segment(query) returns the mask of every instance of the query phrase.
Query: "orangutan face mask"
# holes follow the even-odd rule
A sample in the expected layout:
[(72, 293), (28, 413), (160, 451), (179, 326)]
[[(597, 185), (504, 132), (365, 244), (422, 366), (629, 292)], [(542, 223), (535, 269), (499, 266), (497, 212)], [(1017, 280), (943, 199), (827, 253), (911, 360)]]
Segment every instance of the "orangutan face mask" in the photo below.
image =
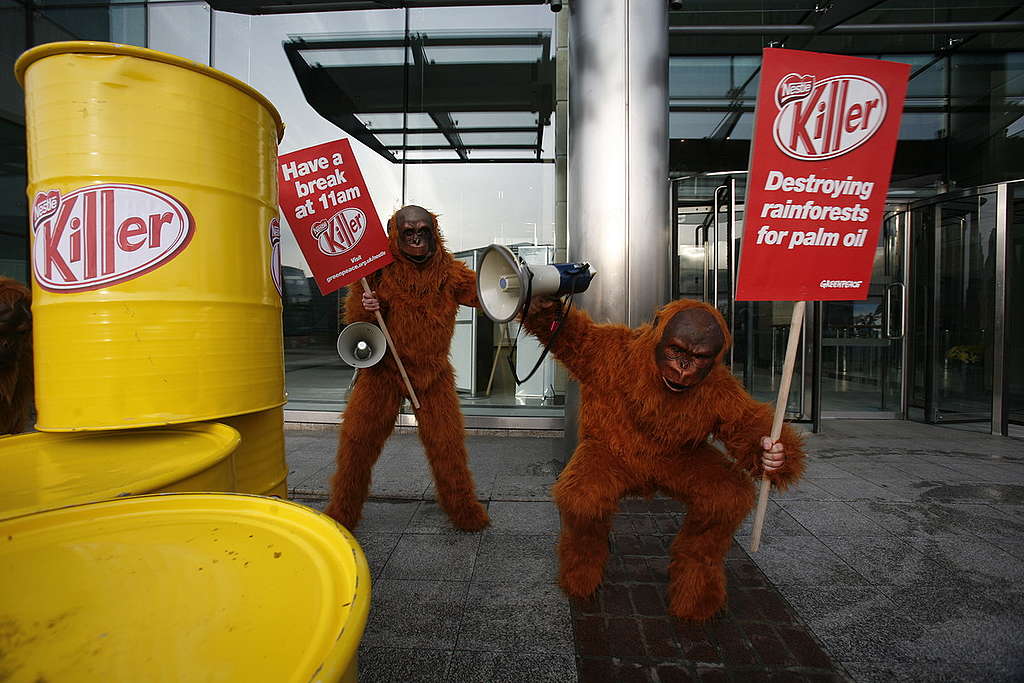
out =
[(723, 334), (712, 314), (700, 309), (690, 309), (677, 313), (667, 324), (661, 339), (655, 349), (655, 360), (666, 388), (673, 392), (683, 392), (696, 386), (709, 374), (724, 343)]
[(434, 252), (433, 220), (431, 215), (426, 211), (417, 207), (410, 207), (402, 210), (396, 220), (396, 228), (399, 232), (399, 246), (405, 256), (415, 263), (422, 263), (430, 259)]

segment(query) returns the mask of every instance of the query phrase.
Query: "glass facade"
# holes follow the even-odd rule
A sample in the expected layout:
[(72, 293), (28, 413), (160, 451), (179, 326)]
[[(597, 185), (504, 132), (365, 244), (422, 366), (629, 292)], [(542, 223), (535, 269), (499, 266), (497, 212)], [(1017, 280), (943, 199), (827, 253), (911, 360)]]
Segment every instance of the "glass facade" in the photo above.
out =
[[(668, 90), (670, 182), (674, 214), (673, 294), (716, 302), (736, 333), (731, 366), (757, 397), (773, 399), (789, 320), (788, 304), (734, 302), (731, 295), (743, 222), (743, 200), (762, 47), (777, 46), (901, 61), (912, 65), (886, 220), (868, 300), (811, 306), (789, 406), (791, 417), (814, 419), (822, 414), (955, 420), (992, 420), (992, 392), (1004, 390), (1011, 421), (1024, 418), (1022, 354), (1009, 354), (1001, 366), (992, 351), (999, 295), (1014, 312), (1021, 304), (1022, 218), (1020, 188), (1005, 202), (994, 201), (992, 185), (1024, 178), (1024, 33), (995, 30), (923, 30), (926, 23), (1022, 21), (1020, 4), (1002, 0), (959, 3), (886, 0), (847, 18), (834, 33), (797, 30), (815, 24), (814, 1), (693, 0), (669, 14)], [(493, 242), (509, 245), (528, 261), (565, 260), (565, 147), (571, 131), (558, 124), (557, 110), (571, 76), (564, 53), (567, 18), (542, 3), (510, 5), (345, 9), (345, 1), (324, 12), (258, 13), (256, 4), (231, 1), (252, 15), (219, 10), (229, 2), (35, 2), (2, 0), (5, 69), (0, 77), (0, 132), (4, 153), (0, 234), (0, 274), (29, 279), (23, 97), (10, 68), (20, 52), (33, 45), (58, 40), (94, 39), (145, 46), (207, 63), (252, 85), (275, 104), (287, 126), (281, 153), (348, 136), (383, 221), (404, 204), (419, 204), (437, 213), (449, 249), (473, 268), (480, 249)], [(487, 425), (486, 418), (509, 418), (508, 427), (562, 419), (566, 377), (551, 360), (530, 381), (517, 385), (540, 354), (533, 341), (519, 336), (514, 326), (497, 326), (471, 308), (460, 311), (451, 356), (467, 424)], [(293, 419), (337, 419), (353, 377), (336, 352), (345, 292), (320, 293), (289, 229), (281, 231), (287, 407)], [(1020, 316), (1008, 316), (1003, 337), (1021, 346)], [(1002, 385), (992, 375), (1005, 370)]]

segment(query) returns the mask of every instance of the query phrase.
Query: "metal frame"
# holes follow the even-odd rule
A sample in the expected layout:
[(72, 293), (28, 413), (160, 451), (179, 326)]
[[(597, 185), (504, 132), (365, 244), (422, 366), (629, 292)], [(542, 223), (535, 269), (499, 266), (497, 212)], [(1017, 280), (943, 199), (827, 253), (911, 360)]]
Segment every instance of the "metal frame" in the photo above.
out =
[(1010, 282), (1009, 231), (1012, 224), (1014, 187), (1005, 183), (997, 185), (997, 208), (995, 241), (994, 308), (993, 383), (991, 433), (995, 435), (1007, 436), (1009, 421), (1008, 389), (1009, 373), (1008, 363), (1009, 345), (1006, 322), (1009, 315), (1007, 288)]
[[(564, 417), (510, 416), (485, 416), (464, 414), (464, 426), (468, 429), (496, 429), (519, 430), (560, 431), (565, 429), (566, 422)], [(284, 412), (284, 422), (291, 424), (341, 424), (341, 414), (337, 411), (293, 410), (286, 410)], [(419, 424), (415, 415), (410, 413), (400, 413), (396, 419), (395, 426), (404, 427), (415, 427)]]
[[(308, 102), (318, 113), (392, 163), (410, 164), (495, 163), (554, 163), (554, 158), (542, 158), (544, 130), (550, 123), (555, 107), (554, 90), (555, 70), (550, 31), (524, 31), (463, 35), (450, 32), (409, 33), (408, 26), (401, 36), (393, 32), (367, 37), (304, 36), (295, 34), (282, 44), (286, 57)], [(540, 55), (533, 61), (484, 62), (473, 64), (435, 64), (426, 53), (432, 47), (487, 47), (524, 46), (538, 47)], [(317, 51), (362, 49), (391, 48), (403, 50), (403, 64), (322, 66), (315, 58)], [(458, 126), (451, 112), (465, 111), (536, 115), (536, 124), (525, 125)], [(396, 79), (400, 69), (403, 86), (401, 103), (377, 93), (355, 93), (360, 87)], [(531, 135), (529, 142), (468, 144), (461, 136), (474, 133)], [(402, 126), (370, 129), (358, 116), (362, 115), (402, 113)], [(436, 134), (444, 137), (444, 144), (408, 145), (408, 134)], [(410, 128), (406, 121), (409, 113), (426, 113), (435, 126)], [(401, 144), (384, 144), (378, 135), (402, 135)], [(425, 152), (424, 158), (408, 159), (407, 151)], [(423, 75), (414, 85), (409, 76), (412, 69)], [(470, 158), (474, 151), (488, 152), (488, 157)], [(529, 151), (529, 156), (505, 156)], [(420, 103), (411, 112), (411, 100)], [(441, 154), (455, 152), (454, 158)]]

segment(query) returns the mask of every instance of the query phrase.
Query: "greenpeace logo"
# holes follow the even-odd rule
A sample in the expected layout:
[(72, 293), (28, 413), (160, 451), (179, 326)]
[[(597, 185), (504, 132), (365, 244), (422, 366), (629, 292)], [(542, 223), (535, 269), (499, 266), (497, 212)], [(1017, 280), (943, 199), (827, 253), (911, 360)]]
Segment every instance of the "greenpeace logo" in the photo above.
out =
[(854, 281), (850, 280), (823, 280), (818, 284), (822, 288), (857, 289), (861, 287), (864, 281), (860, 280)]

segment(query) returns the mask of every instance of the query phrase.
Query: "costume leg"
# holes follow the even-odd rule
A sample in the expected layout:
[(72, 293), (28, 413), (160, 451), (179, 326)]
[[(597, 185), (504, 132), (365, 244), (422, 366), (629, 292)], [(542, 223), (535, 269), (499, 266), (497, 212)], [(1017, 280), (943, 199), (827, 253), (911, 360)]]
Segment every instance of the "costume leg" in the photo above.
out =
[(601, 582), (605, 564), (609, 555), (608, 540), (612, 517), (617, 509), (618, 501), (630, 486), (627, 478), (604, 445), (586, 440), (580, 443), (553, 488), (554, 497), (561, 514), (561, 532), (559, 544), (559, 582), (565, 592), (572, 596), (584, 598), (592, 594)]
[(439, 503), (455, 526), (466, 531), (474, 531), (484, 528), (490, 522), (486, 510), (477, 499), (475, 487), (468, 465), (468, 456), (465, 448), (463, 418), (459, 407), (452, 374), (448, 371), (423, 391), (418, 392), (421, 407), (417, 413), (419, 432), (432, 472)]
[(688, 506), (683, 526), (673, 542), (671, 549), (669, 592), (669, 611), (677, 617), (701, 621), (710, 618), (724, 606), (726, 600), (724, 558), (731, 544), (733, 533), (754, 505), (754, 486), (748, 475), (732, 468), (723, 454), (708, 445), (704, 445), (685, 455), (681, 466), (672, 470), (660, 484), (664, 490)]
[(400, 380), (378, 369), (361, 370), (344, 412), (337, 454), (337, 468), (332, 480), (331, 501), (324, 512), (349, 529), (354, 529), (361, 517), (362, 508), (368, 495), (372, 469), (393, 429), (401, 401)]

